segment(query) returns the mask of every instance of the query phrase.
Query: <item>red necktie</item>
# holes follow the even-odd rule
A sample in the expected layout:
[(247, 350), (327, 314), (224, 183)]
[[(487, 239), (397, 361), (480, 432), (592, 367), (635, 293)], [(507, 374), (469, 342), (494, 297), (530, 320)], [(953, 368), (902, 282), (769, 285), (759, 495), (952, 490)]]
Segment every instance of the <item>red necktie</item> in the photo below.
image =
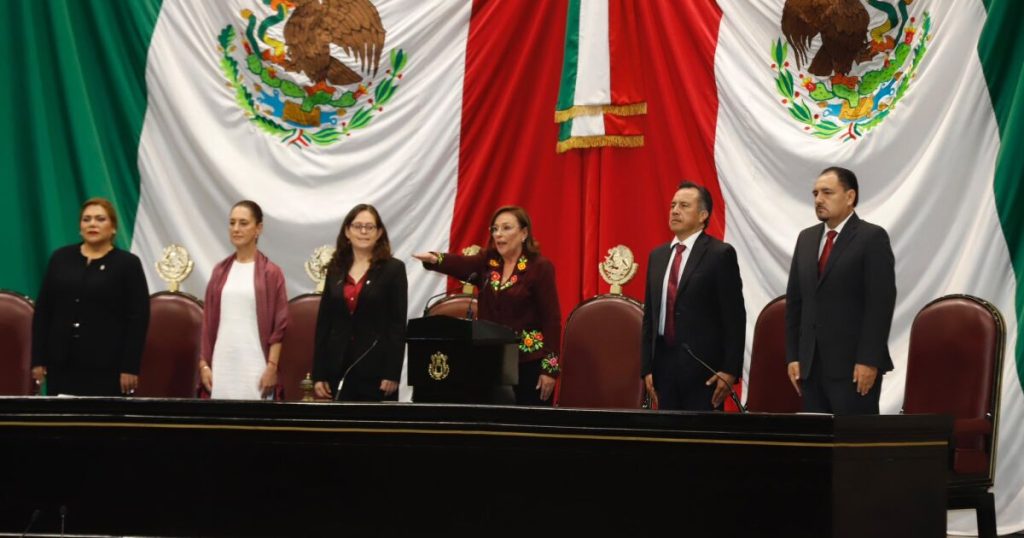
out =
[(825, 268), (834, 244), (834, 239), (838, 233), (834, 230), (829, 230), (827, 233), (827, 239), (818, 262), (818, 275), (821, 276)]
[(679, 280), (679, 274), (683, 253), (686, 247), (679, 242), (675, 247), (675, 253), (669, 275), (666, 298), (663, 336), (665, 341), (671, 345), (675, 343), (674, 316), (674, 308), (677, 292)]

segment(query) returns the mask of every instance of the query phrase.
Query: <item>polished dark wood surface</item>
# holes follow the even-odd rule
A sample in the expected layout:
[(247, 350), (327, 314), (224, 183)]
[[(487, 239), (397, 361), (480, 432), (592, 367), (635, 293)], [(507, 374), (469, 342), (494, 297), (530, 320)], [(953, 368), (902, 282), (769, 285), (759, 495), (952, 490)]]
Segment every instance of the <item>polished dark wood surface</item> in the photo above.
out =
[(45, 510), (36, 531), (55, 530), (58, 506), (68, 507), (68, 532), (179, 536), (207, 536), (408, 535), (474, 531), (484, 534), (570, 529), (641, 536), (672, 529), (699, 536), (945, 536), (946, 476), (950, 419), (936, 416), (835, 417), (831, 416), (622, 411), (413, 404), (323, 404), (134, 399), (0, 398), (0, 443), (5, 468), (0, 496), (0, 531), (20, 533), (34, 508)]

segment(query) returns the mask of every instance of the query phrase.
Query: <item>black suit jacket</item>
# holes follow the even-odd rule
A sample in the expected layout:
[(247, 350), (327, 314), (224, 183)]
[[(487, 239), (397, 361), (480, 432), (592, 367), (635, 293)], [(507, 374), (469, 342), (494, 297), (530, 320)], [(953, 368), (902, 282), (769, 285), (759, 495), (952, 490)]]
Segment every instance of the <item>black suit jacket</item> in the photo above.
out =
[[(822, 275), (818, 275), (818, 248), (826, 226), (822, 223), (803, 230), (798, 237), (791, 265), (786, 297), (787, 361), (799, 360), (802, 379), (808, 378), (812, 367), (820, 366), (824, 375), (832, 379), (851, 378), (855, 364), (873, 366), (884, 372), (893, 369), (888, 343), (896, 296), (894, 258), (888, 234), (879, 226), (863, 221), (854, 212), (839, 234)], [(816, 355), (821, 359), (821, 365), (812, 364)]]
[(328, 382), (333, 391), (344, 374), (362, 354), (367, 353), (348, 374), (365, 379), (386, 379), (396, 381), (400, 379), (404, 356), (407, 315), (407, 277), (404, 263), (393, 258), (382, 263), (373, 265), (367, 273), (354, 313), (350, 313), (345, 303), (343, 288), (345, 276), (332, 266), (328, 272), (319, 308), (315, 336), (313, 380)]
[[(702, 372), (707, 372), (690, 357), (679, 344), (684, 342), (689, 345), (696, 355), (717, 371), (723, 371), (738, 377), (742, 374), (746, 317), (741, 280), (735, 249), (730, 245), (703, 233), (697, 239), (683, 269), (674, 307), (676, 342), (669, 343), (676, 346), (677, 360), (681, 360)], [(654, 343), (662, 313), (660, 304), (663, 284), (671, 253), (670, 242), (656, 248), (649, 256), (645, 293), (642, 335), (642, 377), (653, 371)]]
[(56, 374), (66, 367), (73, 346), (77, 351), (78, 368), (112, 371), (116, 380), (116, 372), (138, 374), (149, 321), (150, 305), (148, 288), (141, 262), (134, 254), (117, 248), (86, 265), (86, 258), (80, 253), (80, 243), (57, 249), (51, 257), (34, 310), (32, 366), (46, 366)]

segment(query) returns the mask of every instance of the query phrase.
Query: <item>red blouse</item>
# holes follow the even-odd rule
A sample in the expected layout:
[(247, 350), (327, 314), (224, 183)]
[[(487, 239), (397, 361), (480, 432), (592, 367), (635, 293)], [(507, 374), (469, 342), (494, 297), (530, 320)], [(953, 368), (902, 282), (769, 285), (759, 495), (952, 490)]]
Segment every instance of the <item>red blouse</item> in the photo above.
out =
[(351, 275), (347, 275), (343, 288), (345, 302), (350, 314), (354, 314), (357, 307), (359, 297), (366, 279), (366, 275), (365, 272), (358, 282), (354, 281)]

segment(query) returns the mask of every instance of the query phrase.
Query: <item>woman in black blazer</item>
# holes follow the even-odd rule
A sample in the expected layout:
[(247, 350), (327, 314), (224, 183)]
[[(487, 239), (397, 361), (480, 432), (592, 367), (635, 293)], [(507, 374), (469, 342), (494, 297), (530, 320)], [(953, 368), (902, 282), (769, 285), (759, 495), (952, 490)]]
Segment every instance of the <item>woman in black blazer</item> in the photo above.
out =
[(105, 198), (92, 198), (83, 203), (80, 214), (80, 231), (82, 242), (58, 249), (52, 255), (38, 296), (33, 319), (32, 376), (38, 386), (45, 382), (47, 395), (112, 396), (133, 394), (138, 384), (138, 373), (149, 320), (149, 292), (140, 259), (129, 252), (116, 248), (114, 242), (118, 221), (114, 206)]
[(361, 204), (354, 207), (345, 218), (337, 239), (336, 250), (328, 267), (324, 292), (321, 298), (316, 328), (313, 373), (315, 395), (319, 398), (331, 398), (340, 389), (335, 399), (347, 401), (368, 401), (397, 400), (397, 392), (404, 356), (407, 309), (407, 279), (404, 263), (392, 257), (388, 235), (377, 210), (369, 204)]

